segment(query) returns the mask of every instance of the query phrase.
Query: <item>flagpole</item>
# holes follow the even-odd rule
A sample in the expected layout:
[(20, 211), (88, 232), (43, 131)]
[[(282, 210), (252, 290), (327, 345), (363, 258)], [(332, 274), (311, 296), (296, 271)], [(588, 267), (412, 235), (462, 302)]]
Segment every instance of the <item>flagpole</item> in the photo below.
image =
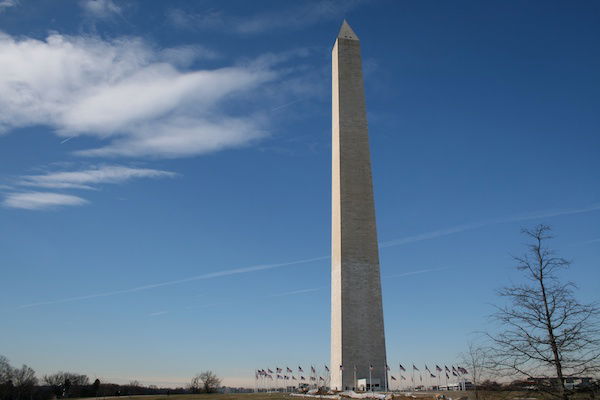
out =
[(371, 366), (369, 366), (369, 381), (370, 391), (372, 392), (373, 390), (371, 376), (372, 375), (371, 372)]
[(386, 362), (385, 369), (385, 380), (386, 380), (385, 384), (386, 388), (386, 392), (390, 391), (389, 390), (389, 378), (388, 369), (389, 369), (387, 364)]
[(354, 365), (354, 377), (353, 386), (353, 390), (356, 390), (357, 388), (357, 379), (356, 375), (357, 375), (356, 365)]

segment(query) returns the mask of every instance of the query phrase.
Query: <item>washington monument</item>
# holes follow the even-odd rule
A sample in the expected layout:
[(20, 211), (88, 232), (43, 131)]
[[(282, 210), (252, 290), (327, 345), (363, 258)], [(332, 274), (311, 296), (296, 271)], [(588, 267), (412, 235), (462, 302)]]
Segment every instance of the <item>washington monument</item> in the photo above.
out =
[(332, 212), (331, 365), (331, 388), (341, 390), (357, 387), (356, 379), (367, 379), (383, 388), (386, 378), (386, 357), (378, 248), (369, 145), (359, 39), (350, 26), (344, 21), (332, 51)]

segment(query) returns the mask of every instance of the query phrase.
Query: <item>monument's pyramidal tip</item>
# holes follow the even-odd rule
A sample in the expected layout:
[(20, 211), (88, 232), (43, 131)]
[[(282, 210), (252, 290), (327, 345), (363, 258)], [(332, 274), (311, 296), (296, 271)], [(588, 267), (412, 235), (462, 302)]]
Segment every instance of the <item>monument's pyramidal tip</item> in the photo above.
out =
[(348, 39), (353, 40), (359, 40), (358, 36), (355, 33), (345, 19), (344, 19), (338, 35), (337, 37), (340, 38)]

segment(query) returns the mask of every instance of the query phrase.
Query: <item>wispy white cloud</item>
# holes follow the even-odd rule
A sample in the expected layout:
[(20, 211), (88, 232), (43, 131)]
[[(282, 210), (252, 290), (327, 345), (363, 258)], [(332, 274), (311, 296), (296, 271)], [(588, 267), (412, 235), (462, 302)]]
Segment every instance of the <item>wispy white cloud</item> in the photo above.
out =
[(0, 0), (0, 13), (9, 8), (17, 6), (19, 4), (18, 0)]
[(6, 207), (33, 210), (37, 210), (52, 209), (64, 206), (78, 206), (86, 204), (87, 200), (77, 196), (57, 193), (45, 192), (15, 192), (13, 193), (8, 193), (3, 201), (3, 205)]
[[(260, 111), (251, 107), (257, 102), (248, 93), (260, 86), (273, 81), (280, 75), (272, 69), (273, 63), (257, 62), (212, 69), (186, 70), (192, 60), (199, 57), (213, 58), (217, 55), (200, 46), (192, 46), (158, 50), (148, 45), (141, 38), (120, 38), (108, 41), (95, 37), (81, 37), (52, 34), (44, 40), (13, 37), (0, 32), (0, 63), (4, 72), (0, 75), (0, 133), (6, 133), (17, 127), (40, 124), (53, 127), (57, 134), (66, 138), (88, 135), (109, 142), (95, 149), (79, 149), (78, 154), (86, 156), (171, 157), (189, 156), (243, 145), (266, 135), (265, 121), (259, 117)], [(230, 114), (227, 107), (222, 106), (225, 100), (232, 105), (242, 102), (247, 105), (245, 113)]]
[(180, 28), (186, 29), (213, 30), (224, 32), (242, 34), (256, 34), (278, 29), (299, 29), (323, 21), (336, 19), (341, 22), (345, 14), (361, 4), (364, 0), (327, 0), (315, 2), (293, 3), (294, 6), (281, 10), (241, 16), (229, 15), (222, 11), (212, 9), (199, 13), (194, 13), (181, 9), (172, 9), (166, 14), (171, 23)]
[(163, 315), (169, 313), (169, 311), (164, 310), (162, 311), (153, 312), (149, 314), (147, 315), (149, 316), (158, 316)]
[(112, 16), (121, 14), (121, 8), (114, 3), (113, 0), (81, 0), (80, 5), (86, 14), (98, 18), (107, 18)]
[(62, 189), (76, 188), (81, 189), (92, 189), (93, 185), (109, 183), (122, 183), (133, 179), (144, 178), (168, 178), (176, 176), (174, 172), (145, 168), (134, 168), (116, 165), (106, 165), (77, 171), (67, 171), (51, 172), (39, 175), (26, 175), (21, 177), (17, 184), (25, 186), (30, 186), (47, 188)]

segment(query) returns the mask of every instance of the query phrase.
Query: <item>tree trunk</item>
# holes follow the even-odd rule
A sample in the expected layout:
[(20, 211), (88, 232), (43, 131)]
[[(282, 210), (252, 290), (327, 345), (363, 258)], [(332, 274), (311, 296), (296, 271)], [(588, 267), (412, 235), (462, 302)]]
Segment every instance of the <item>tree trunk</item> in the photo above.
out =
[(546, 290), (543, 279), (544, 277), (542, 269), (543, 263), (538, 247), (538, 258), (540, 269), (539, 274), (539, 281), (542, 293), (546, 319), (546, 325), (553, 354), (555, 367), (558, 381), (558, 385), (560, 393), (560, 397), (564, 400), (570, 400), (566, 390), (562, 370), (562, 366), (554, 332), (554, 328), (552, 324), (551, 317), (548, 305)]

